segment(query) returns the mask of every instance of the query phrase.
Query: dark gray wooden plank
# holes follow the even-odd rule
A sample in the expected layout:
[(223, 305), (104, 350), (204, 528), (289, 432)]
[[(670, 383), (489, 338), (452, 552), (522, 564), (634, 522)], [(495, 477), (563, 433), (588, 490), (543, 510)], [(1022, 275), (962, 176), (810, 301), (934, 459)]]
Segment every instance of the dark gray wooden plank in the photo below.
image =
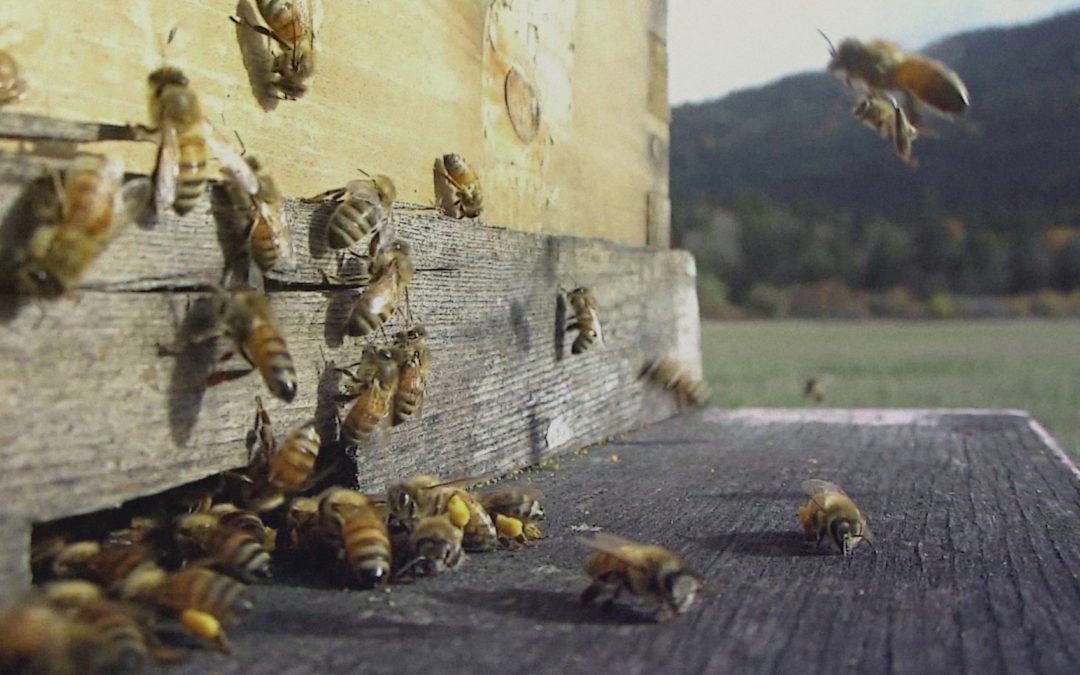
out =
[[(1080, 485), (1076, 470), (1026, 414), (1006, 411), (708, 411), (667, 421), (583, 453), (560, 457), (552, 468), (529, 472), (517, 479), (546, 493), (548, 538), (523, 551), (473, 555), (459, 571), (438, 579), (371, 592), (327, 590), (318, 572), (287, 585), (254, 589), (257, 613), (233, 628), (234, 657), (203, 652), (170, 673), (439, 672), (443, 673), (866, 672), (926, 673), (1075, 672), (1080, 653), (1074, 634), (1080, 619)], [(579, 606), (577, 596), (587, 583), (579, 567), (583, 551), (574, 539), (595, 527), (669, 546), (711, 580), (708, 592), (689, 613), (656, 626), (634, 605), (619, 603), (611, 613)], [(849, 560), (804, 546), (794, 511), (805, 501), (798, 484), (807, 477), (824, 477), (840, 483), (863, 509), (878, 537), (877, 549), (862, 548)]]

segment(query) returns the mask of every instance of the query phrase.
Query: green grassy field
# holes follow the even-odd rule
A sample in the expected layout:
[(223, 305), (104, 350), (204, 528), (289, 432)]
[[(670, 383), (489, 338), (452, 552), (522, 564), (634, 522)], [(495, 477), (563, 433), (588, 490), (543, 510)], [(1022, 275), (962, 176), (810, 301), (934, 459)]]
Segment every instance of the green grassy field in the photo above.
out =
[(1080, 457), (1080, 322), (1026, 320), (1022, 321), (892, 322), (786, 321), (712, 322), (702, 323), (702, 347), (705, 375), (714, 390), (712, 404), (724, 407), (796, 407), (813, 405), (801, 395), (805, 378), (812, 375), (823, 377), (827, 385), (824, 406), (917, 408), (946, 407), (1026, 409), (1032, 413), (1073, 457)]

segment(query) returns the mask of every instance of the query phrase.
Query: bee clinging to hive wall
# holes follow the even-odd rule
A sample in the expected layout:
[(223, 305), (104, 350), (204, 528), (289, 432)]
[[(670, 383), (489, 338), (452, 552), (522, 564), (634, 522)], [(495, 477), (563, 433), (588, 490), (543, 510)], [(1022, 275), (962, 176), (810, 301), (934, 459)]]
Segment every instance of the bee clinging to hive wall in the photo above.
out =
[(393, 424), (398, 425), (412, 417), (422, 405), (430, 366), (430, 351), (426, 345), (427, 332), (422, 325), (416, 325), (406, 331), (399, 332), (395, 337), (394, 353), (398, 361), (399, 369), (398, 383), (393, 402)]
[(34, 231), (27, 245), (15, 253), (15, 284), (20, 293), (34, 297), (55, 298), (74, 287), (105, 248), (126, 226), (135, 220), (149, 202), (151, 184), (144, 178), (123, 183), (123, 162), (117, 158), (83, 155), (76, 158), (64, 174), (62, 181), (54, 176), (57, 185), (56, 204), (44, 205), (41, 210), (43, 222)]
[(258, 191), (253, 195), (248, 193), (227, 174), (226, 189), (239, 225), (243, 228), (251, 257), (260, 270), (265, 272), (275, 268), (291, 270), (296, 268), (296, 257), (292, 236), (283, 208), (283, 198), (267, 168), (253, 156), (248, 155), (243, 158), (258, 179)]
[[(315, 73), (315, 34), (312, 9), (310, 0), (256, 0), (258, 11), (267, 26), (247, 24), (252, 29), (276, 42), (279, 48), (270, 67), (276, 78), (269, 84), (280, 93), (281, 97), (290, 100), (302, 98), (308, 91), (308, 81)], [(240, 23), (240, 19), (233, 17), (234, 22)]]
[(321, 201), (330, 200), (339, 202), (329, 220), (327, 234), (327, 242), (331, 249), (345, 249), (354, 245), (365, 236), (373, 232), (381, 232), (390, 222), (392, 217), (393, 203), (396, 198), (396, 187), (391, 177), (379, 174), (367, 178), (351, 181), (343, 188), (333, 189), (315, 196), (310, 201)]
[(839, 486), (827, 481), (810, 478), (802, 483), (803, 490), (810, 498), (806, 505), (799, 508), (798, 515), (804, 530), (805, 537), (819, 545), (823, 541), (827, 541), (845, 556), (852, 554), (857, 546), (863, 541), (873, 544), (873, 535), (861, 511)]
[(356, 373), (346, 370), (342, 371), (352, 382), (348, 387), (346, 397), (356, 399), (342, 423), (340, 435), (343, 443), (350, 446), (358, 446), (363, 443), (390, 417), (393, 398), (398, 385), (399, 367), (393, 351), (385, 347), (366, 346)]
[(593, 581), (581, 595), (582, 602), (590, 603), (606, 591), (611, 591), (611, 597), (605, 604), (613, 602), (621, 591), (625, 590), (646, 600), (653, 605), (659, 618), (667, 619), (688, 609), (704, 581), (701, 576), (687, 569), (679, 556), (660, 545), (642, 544), (608, 533), (600, 533), (590, 539), (580, 539), (581, 543), (591, 549), (584, 562), (585, 570)]
[(573, 319), (566, 327), (571, 330), (577, 330), (578, 334), (573, 343), (571, 348), (572, 354), (579, 354), (584, 352), (596, 342), (603, 344), (603, 334), (601, 324), (597, 312), (598, 307), (596, 299), (591, 290), (585, 287), (579, 287), (567, 293), (567, 300), (574, 315)]
[(433, 172), (435, 188), (436, 204), (445, 216), (456, 218), (477, 218), (483, 213), (483, 198), (479, 177), (461, 155), (451, 153), (435, 159)]
[(356, 300), (346, 324), (345, 331), (348, 336), (362, 337), (368, 335), (381, 328), (406, 299), (407, 287), (413, 277), (414, 271), (409, 245), (404, 240), (395, 240), (384, 249), (376, 251), (370, 265), (371, 281)]

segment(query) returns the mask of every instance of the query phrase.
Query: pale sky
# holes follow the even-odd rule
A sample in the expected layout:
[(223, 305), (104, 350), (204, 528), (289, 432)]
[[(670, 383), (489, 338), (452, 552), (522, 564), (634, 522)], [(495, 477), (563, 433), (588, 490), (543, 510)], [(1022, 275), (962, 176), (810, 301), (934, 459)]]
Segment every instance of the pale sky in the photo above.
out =
[(829, 58), (827, 45), (815, 29), (821, 28), (836, 44), (845, 37), (892, 39), (903, 47), (917, 49), (940, 37), (977, 28), (1027, 23), (1056, 13), (1080, 7), (1079, 0), (844, 0), (669, 0), (668, 13), (669, 94), (672, 104), (720, 97), (736, 89), (758, 86), (789, 74), (824, 68)]

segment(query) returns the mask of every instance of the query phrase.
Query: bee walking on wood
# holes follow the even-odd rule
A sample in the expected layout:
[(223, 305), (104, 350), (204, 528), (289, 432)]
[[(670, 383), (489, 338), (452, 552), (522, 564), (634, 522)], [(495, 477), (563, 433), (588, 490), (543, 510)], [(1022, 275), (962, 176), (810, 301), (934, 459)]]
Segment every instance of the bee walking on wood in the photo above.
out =
[(662, 357), (648, 361), (639, 373), (639, 378), (644, 378), (649, 382), (666, 390), (673, 392), (680, 403), (698, 407), (705, 405), (710, 395), (708, 384), (690, 374), (684, 365), (668, 357)]
[(463, 551), (463, 530), (454, 524), (448, 514), (425, 516), (419, 519), (410, 534), (409, 541), (411, 559), (396, 575), (401, 576), (407, 573), (430, 576), (454, 569), (462, 563), (466, 557)]
[(570, 330), (577, 330), (578, 334), (573, 343), (571, 350), (574, 355), (582, 353), (598, 341), (602, 345), (604, 341), (601, 324), (597, 312), (597, 301), (589, 288), (580, 287), (568, 292), (567, 299), (570, 307), (574, 314), (574, 319), (566, 326)]
[(394, 352), (399, 365), (398, 385), (393, 402), (393, 425), (401, 424), (416, 414), (422, 403), (430, 367), (430, 351), (426, 345), (427, 332), (421, 324), (400, 333), (395, 336)]
[(802, 488), (809, 497), (808, 503), (797, 511), (807, 540), (813, 540), (818, 546), (823, 541), (827, 541), (845, 556), (851, 555), (856, 547), (863, 541), (873, 544), (873, 535), (861, 511), (839, 486), (827, 481), (815, 479), (808, 479), (802, 483)]
[(364, 337), (381, 328), (407, 298), (407, 287), (413, 277), (414, 271), (409, 245), (404, 240), (395, 240), (383, 250), (375, 252), (370, 267), (370, 272), (372, 280), (356, 300), (346, 324), (345, 334), (356, 337)]
[(311, 420), (291, 430), (279, 446), (272, 432), (269, 415), (264, 408), (260, 397), (256, 397), (257, 410), (254, 432), (259, 444), (258, 454), (241, 490), (245, 504), (258, 512), (270, 511), (282, 505), (287, 497), (298, 493), (310, 486), (321, 444), (321, 437), (316, 429), (315, 421)]
[[(351, 181), (343, 188), (332, 189), (314, 197), (309, 201), (325, 201), (330, 200), (339, 202), (329, 220), (327, 235), (328, 245), (333, 249), (345, 249), (354, 245), (365, 236), (373, 232), (380, 232), (389, 225), (393, 214), (393, 203), (396, 198), (396, 186), (390, 177), (379, 174), (367, 178)], [(383, 236), (384, 240), (393, 238)]]
[(668, 619), (688, 609), (705, 580), (701, 576), (688, 570), (679, 556), (660, 545), (641, 544), (609, 533), (600, 533), (591, 539), (578, 539), (582, 544), (591, 549), (584, 562), (585, 571), (592, 578), (592, 582), (581, 595), (582, 602), (588, 604), (608, 590), (612, 595), (604, 604), (609, 607), (623, 590), (644, 599), (654, 606), (658, 619)]
[(231, 144), (218, 135), (203, 114), (197, 97), (182, 70), (166, 66), (152, 72), (149, 77), (149, 116), (154, 127), (149, 130), (160, 135), (156, 180), (155, 201), (159, 208), (172, 208), (181, 216), (191, 211), (203, 193), (208, 179), (207, 172), (208, 155), (212, 154), (219, 159), (222, 169), (237, 189), (248, 195), (258, 195), (259, 181), (252, 169)]
[(399, 373), (398, 363), (393, 352), (389, 348), (367, 346), (364, 350), (357, 373), (346, 370), (341, 372), (353, 382), (347, 388), (346, 399), (356, 399), (341, 425), (340, 440), (348, 446), (356, 447), (368, 440), (372, 435), (391, 414), (392, 402), (398, 385)]
[(119, 158), (82, 155), (74, 160), (61, 179), (53, 173), (57, 203), (42, 207), (43, 223), (36, 228), (26, 246), (15, 253), (15, 282), (18, 292), (33, 297), (56, 298), (73, 288), (111, 241), (136, 219), (150, 201), (150, 183), (144, 178), (123, 183), (124, 166)]
[(20, 77), (18, 65), (14, 58), (6, 50), (0, 50), (0, 107), (21, 100), (25, 97), (27, 87), (26, 80)]
[(243, 227), (251, 257), (260, 270), (264, 273), (272, 269), (293, 270), (297, 264), (294, 245), (289, 226), (283, 210), (283, 199), (270, 172), (253, 156), (247, 155), (244, 159), (258, 181), (258, 190), (253, 196), (231, 180), (225, 180), (226, 190), (239, 225)]
[(438, 207), (446, 216), (454, 218), (477, 218), (482, 214), (483, 200), (480, 179), (464, 158), (457, 154), (450, 153), (436, 159), (433, 167), (436, 202)]
[[(280, 50), (275, 56), (271, 68), (276, 77), (270, 84), (285, 100), (295, 100), (303, 97), (308, 91), (308, 81), (315, 73), (315, 34), (310, 1), (292, 0), (256, 0), (257, 8), (267, 26), (245, 23), (249, 27), (279, 44)], [(235, 23), (243, 21), (237, 17), (230, 17)]]
[(392, 556), (390, 538), (383, 513), (370, 498), (358, 492), (342, 488), (333, 488), (324, 495), (319, 506), (321, 525), (327, 532), (331, 532), (338, 543), (339, 553), (350, 581), (362, 587), (372, 587), (389, 580), (392, 567)]

